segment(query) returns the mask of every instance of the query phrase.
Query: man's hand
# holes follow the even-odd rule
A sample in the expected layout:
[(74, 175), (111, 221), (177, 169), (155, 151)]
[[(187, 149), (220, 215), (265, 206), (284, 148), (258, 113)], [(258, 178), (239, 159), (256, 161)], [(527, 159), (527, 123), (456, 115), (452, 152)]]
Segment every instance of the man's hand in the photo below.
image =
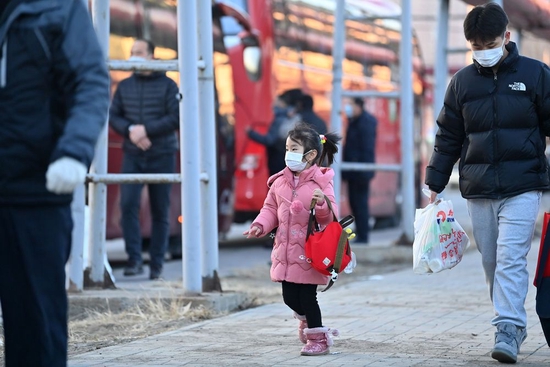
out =
[(46, 187), (48, 191), (58, 194), (68, 194), (73, 192), (77, 185), (84, 184), (87, 171), (87, 167), (82, 163), (70, 157), (62, 157), (49, 165), (46, 175)]
[(133, 125), (129, 131), (129, 137), (132, 143), (139, 147), (140, 149), (144, 151), (148, 150), (151, 146), (151, 142), (147, 135), (147, 133), (144, 125)]
[(430, 191), (430, 195), (429, 202), (430, 204), (435, 202), (437, 198), (437, 193), (433, 191)]
[(151, 146), (152, 145), (151, 141), (147, 138), (143, 138), (136, 144), (140, 149), (144, 151), (148, 150)]

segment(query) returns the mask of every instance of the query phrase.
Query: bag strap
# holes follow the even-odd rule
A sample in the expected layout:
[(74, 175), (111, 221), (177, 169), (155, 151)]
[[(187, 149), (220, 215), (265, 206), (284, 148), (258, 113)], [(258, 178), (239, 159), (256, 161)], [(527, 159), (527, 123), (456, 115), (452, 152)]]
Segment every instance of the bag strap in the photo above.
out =
[[(306, 242), (309, 237), (315, 230), (319, 231), (319, 226), (316, 220), (315, 215), (315, 207), (317, 203), (316, 199), (312, 199), (310, 205), (310, 212), (306, 236)], [(334, 212), (331, 201), (329, 199), (326, 195), (324, 195), (325, 201), (327, 205), (333, 216), (333, 221), (338, 222), (337, 218)], [(352, 223), (350, 221), (350, 223), (348, 225)], [(344, 218), (345, 219), (348, 217)]]
[(536, 276), (537, 282), (537, 288), (541, 285), (543, 277), (545, 270), (546, 264), (548, 261), (548, 259), (550, 251), (550, 220), (547, 224), (546, 232), (543, 245), (543, 249), (541, 253), (541, 256), (539, 264), (538, 272)]
[(339, 222), (343, 229), (350, 225), (354, 222), (354, 216), (350, 215), (348, 215), (339, 221)]
[(340, 267), (346, 247), (347, 241), (348, 240), (346, 231), (342, 231), (339, 240), (335, 258), (333, 268), (332, 266), (330, 280), (326, 287), (321, 291), (324, 292), (331, 288), (334, 283), (338, 278), (338, 274), (341, 270)]

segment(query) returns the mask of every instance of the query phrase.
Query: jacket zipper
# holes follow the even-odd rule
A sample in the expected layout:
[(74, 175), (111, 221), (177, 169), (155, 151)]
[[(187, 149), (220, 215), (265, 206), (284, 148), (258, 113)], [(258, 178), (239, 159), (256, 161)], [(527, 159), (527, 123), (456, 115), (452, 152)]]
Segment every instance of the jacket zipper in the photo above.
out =
[(143, 86), (143, 82), (142, 81), (138, 79), (139, 87), (139, 98), (140, 102), (139, 107), (140, 124), (143, 125)]
[[(498, 129), (497, 118), (497, 103), (498, 81), (498, 77), (496, 73), (494, 75), (494, 81), (495, 91), (493, 95), (493, 113), (494, 125), (496, 131)], [(495, 130), (494, 139), (494, 143), (495, 149), (494, 147), (495, 167), (495, 187), (499, 193), (499, 187), (500, 185), (498, 175), (498, 160), (497, 156), (498, 148), (498, 140), (497, 135)]]

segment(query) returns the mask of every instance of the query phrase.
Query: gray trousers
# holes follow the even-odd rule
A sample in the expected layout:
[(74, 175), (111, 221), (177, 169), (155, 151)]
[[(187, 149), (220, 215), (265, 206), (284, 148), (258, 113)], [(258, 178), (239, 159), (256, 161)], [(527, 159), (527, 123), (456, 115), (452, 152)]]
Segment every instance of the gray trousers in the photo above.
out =
[(533, 191), (502, 199), (471, 199), (467, 201), (469, 213), (472, 221), (474, 238), (481, 256), (486, 279), (494, 309), (495, 316), (492, 320), (493, 325), (505, 322), (511, 323), (521, 328), (527, 327), (526, 313), (524, 305), (529, 285), (529, 275), (527, 269), (527, 255), (530, 249), (541, 198), (541, 192)]

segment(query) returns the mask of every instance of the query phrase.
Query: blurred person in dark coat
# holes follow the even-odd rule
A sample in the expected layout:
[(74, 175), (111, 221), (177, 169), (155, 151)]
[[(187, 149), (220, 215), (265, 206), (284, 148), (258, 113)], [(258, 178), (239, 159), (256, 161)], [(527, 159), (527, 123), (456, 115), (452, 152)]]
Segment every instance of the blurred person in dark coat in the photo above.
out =
[(0, 2), (0, 120), (2, 124), (0, 131), (0, 293), (5, 341), (5, 362), (7, 367), (62, 367), (67, 365), (67, 325), (68, 303), (65, 285), (65, 266), (70, 254), (72, 226), (71, 205), (74, 188), (84, 183), (86, 174), (93, 158), (96, 141), (107, 120), (109, 100), (109, 79), (104, 56), (97, 39), (86, 6), (82, 0), (12, 0)]
[(286, 167), (284, 159), (285, 155), (285, 142), (288, 132), (299, 122), (301, 118), (297, 111), (298, 105), (302, 95), (301, 89), (292, 89), (286, 91), (277, 97), (273, 104), (273, 119), (266, 134), (262, 134), (249, 127), (247, 129), (247, 134), (250, 139), (266, 147), (269, 175), (273, 175), (281, 171)]
[(309, 125), (320, 134), (324, 134), (327, 133), (327, 127), (325, 121), (318, 116), (313, 110), (314, 105), (314, 101), (311, 95), (304, 94), (300, 99), (298, 111), (301, 117), (302, 121)]
[[(364, 109), (364, 100), (360, 98), (355, 98), (347, 102), (344, 107), (348, 120), (348, 124), (345, 143), (343, 149), (343, 161), (348, 162), (375, 163), (375, 150), (377, 121), (375, 117)], [(348, 197), (350, 206), (355, 219), (357, 237), (356, 242), (363, 243), (368, 243), (369, 239), (369, 196), (370, 182), (374, 176), (374, 171), (343, 171), (342, 178), (348, 182)]]

